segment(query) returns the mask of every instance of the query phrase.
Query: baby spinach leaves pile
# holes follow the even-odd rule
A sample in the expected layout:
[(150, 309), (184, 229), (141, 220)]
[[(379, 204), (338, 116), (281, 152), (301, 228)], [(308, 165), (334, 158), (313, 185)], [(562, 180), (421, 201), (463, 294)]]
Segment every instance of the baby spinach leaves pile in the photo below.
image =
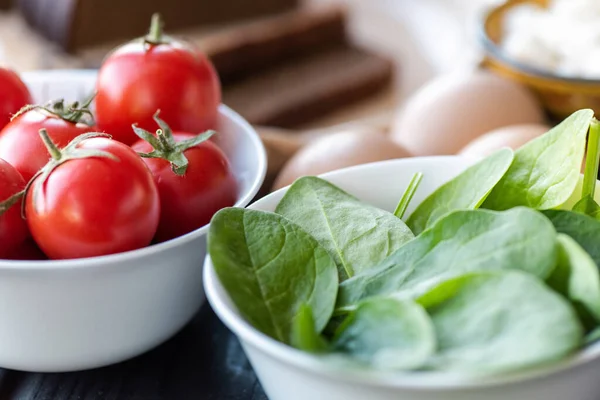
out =
[(338, 267), (340, 281), (352, 276), (375, 263), (381, 262), (415, 236), (404, 222), (390, 213), (366, 204), (324, 180), (314, 177), (306, 177), (295, 182), (276, 208), (275, 212), (293, 221), (318, 240), (321, 245), (331, 254)]
[[(402, 218), (422, 176), (414, 175), (394, 214), (368, 205), (323, 179), (303, 176), (289, 188), (274, 212), (226, 208), (215, 214), (209, 230), (208, 247), (218, 277), (243, 317), (262, 332), (282, 342), (317, 355), (377, 369), (408, 370), (455, 370), (493, 373), (530, 367), (564, 358), (600, 335), (600, 206), (593, 200), (600, 156), (600, 125), (594, 120), (592, 110), (580, 110), (542, 136), (514, 152), (505, 148), (478, 162), (431, 193), (404, 222)], [(574, 195), (588, 139), (585, 178), (580, 198), (572, 210), (558, 209)]]

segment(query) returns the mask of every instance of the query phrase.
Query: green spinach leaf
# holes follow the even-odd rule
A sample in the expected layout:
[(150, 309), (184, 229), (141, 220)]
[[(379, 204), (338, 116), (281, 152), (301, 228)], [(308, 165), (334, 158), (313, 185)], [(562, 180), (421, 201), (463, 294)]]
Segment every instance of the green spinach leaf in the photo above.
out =
[(565, 210), (547, 210), (542, 213), (553, 223), (555, 228), (559, 233), (563, 233), (574, 239), (593, 259), (597, 266), (600, 266), (600, 222), (592, 217), (584, 214)]
[(313, 353), (319, 353), (326, 352), (329, 346), (324, 338), (319, 333), (316, 328), (311, 307), (309, 305), (303, 304), (294, 319), (292, 329), (291, 345), (300, 350)]
[(581, 199), (573, 208), (574, 211), (580, 212), (589, 215), (598, 220), (600, 216), (600, 205), (594, 199), (596, 184), (598, 176), (598, 171), (600, 160), (600, 125), (596, 119), (593, 119), (591, 123), (588, 138), (587, 151)]
[(276, 212), (295, 222), (320, 242), (330, 253), (338, 266), (339, 277), (341, 281), (375, 265), (399, 248), (403, 244), (415, 237), (405, 223), (392, 214), (373, 206), (364, 203), (323, 179), (308, 176), (298, 179), (289, 189), (276, 208)]
[(432, 356), (435, 351), (436, 341), (433, 326), (429, 317), (422, 307), (412, 301), (402, 301), (389, 298), (369, 299), (359, 304), (356, 310), (349, 314), (338, 330), (332, 342), (333, 350), (346, 354), (362, 362), (367, 363), (378, 369), (390, 369), (403, 370), (419, 368)]
[(582, 344), (583, 330), (575, 312), (568, 302), (531, 275), (518, 271), (494, 271), (468, 274), (443, 283), (417, 300), (427, 309), (433, 322), (438, 342), (438, 351), (429, 366), (438, 369), (463, 370), (478, 372), (496, 372), (533, 366), (556, 360), (571, 353)]
[(452, 211), (463, 209), (477, 209), (489, 193), (505, 174), (513, 161), (513, 151), (507, 148), (498, 151), (469, 168), (437, 189), (420, 204), (407, 220), (407, 224), (416, 236), (430, 227), (442, 216)]
[(548, 284), (557, 291), (569, 299), (573, 304), (585, 325), (592, 328), (600, 323), (600, 275), (597, 266), (593, 260), (577, 242), (570, 237), (564, 234), (559, 234), (557, 238), (559, 254), (557, 266), (548, 280)]
[(525, 206), (540, 210), (556, 208), (568, 200), (575, 188), (579, 178), (581, 165), (585, 149), (587, 131), (593, 116), (593, 111), (588, 109), (575, 112), (561, 123), (545, 134), (531, 141), (520, 148), (515, 152), (515, 158), (510, 168), (483, 203), (482, 207), (495, 210), (504, 210), (519, 206)]
[(399, 218), (402, 219), (424, 175), (420, 172), (414, 174), (410, 181), (395, 210), (394, 215)]
[(292, 323), (304, 304), (311, 307), (316, 331), (320, 333), (332, 315), (337, 291), (338, 281), (335, 263), (327, 251), (313, 238), (297, 225), (277, 214), (238, 208), (227, 208), (219, 211), (211, 221), (208, 238), (208, 248), (217, 275), (241, 314), (254, 326), (265, 334), (285, 343), (291, 343)]
[(585, 345), (588, 345), (600, 340), (600, 327), (598, 327), (589, 332), (585, 337)]
[(503, 212), (497, 212), (486, 210), (474, 210), (456, 211), (440, 219), (433, 227), (406, 244), (376, 267), (366, 271), (342, 283), (339, 290), (337, 307), (342, 308), (350, 306), (365, 298), (400, 293), (410, 296), (424, 291), (443, 280), (470, 271), (508, 269), (520, 269), (544, 279), (549, 276), (556, 263), (557, 256), (556, 241), (556, 232), (549, 220), (541, 214), (528, 208), (520, 207)]
[(573, 211), (588, 215), (596, 220), (600, 220), (600, 205), (596, 202), (592, 196), (588, 195), (579, 200), (574, 206)]

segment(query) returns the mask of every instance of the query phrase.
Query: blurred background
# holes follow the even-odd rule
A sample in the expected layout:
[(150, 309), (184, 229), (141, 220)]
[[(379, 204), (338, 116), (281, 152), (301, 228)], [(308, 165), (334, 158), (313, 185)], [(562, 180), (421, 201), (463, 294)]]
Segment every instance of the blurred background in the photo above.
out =
[[(71, 68), (97, 68), (108, 51), (125, 40), (144, 34), (148, 28), (151, 14), (155, 11), (163, 13), (167, 30), (203, 46), (215, 35), (227, 29), (242, 29), (250, 23), (264, 26), (266, 31), (276, 31), (278, 27), (269, 25), (274, 19), (292, 14), (310, 10), (316, 14), (325, 13), (335, 7), (346, 11), (342, 21), (350, 43), (389, 58), (395, 63), (396, 95), (405, 96), (435, 74), (470, 63), (477, 55), (477, 42), (474, 34), (478, 15), (498, 1), (488, 0), (294, 0), (225, 0), (220, 2), (195, 0), (0, 0), (0, 62), (11, 66), (19, 72), (44, 69)], [(389, 106), (392, 102), (383, 100), (375, 108)], [(317, 14), (305, 19), (318, 19)], [(327, 36), (325, 40), (339, 40)]]
[(593, 45), (600, 42), (600, 30), (594, 26), (592, 17), (599, 9), (596, 0), (231, 0), (0, 0), (0, 61), (22, 73), (52, 69), (97, 69), (112, 47), (146, 32), (152, 12), (159, 11), (164, 17), (166, 31), (195, 43), (214, 63), (223, 85), (223, 102), (239, 112), (258, 128), (269, 153), (269, 174), (262, 193), (289, 183), (299, 175), (316, 174), (355, 164), (401, 157), (459, 153), (479, 157), (505, 145), (515, 148), (536, 137), (572, 111), (586, 106), (598, 109), (600, 54)]

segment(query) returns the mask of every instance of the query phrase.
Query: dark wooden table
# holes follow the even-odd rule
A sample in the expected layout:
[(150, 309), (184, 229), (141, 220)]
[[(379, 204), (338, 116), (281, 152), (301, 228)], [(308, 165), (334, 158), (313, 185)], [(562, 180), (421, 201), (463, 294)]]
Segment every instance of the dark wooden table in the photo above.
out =
[(123, 363), (108, 367), (80, 372), (56, 374), (26, 373), (0, 369), (0, 400), (186, 400), (190, 399), (211, 400), (268, 400), (237, 340), (217, 318), (206, 303), (190, 324), (175, 337), (159, 347), (141, 356)]

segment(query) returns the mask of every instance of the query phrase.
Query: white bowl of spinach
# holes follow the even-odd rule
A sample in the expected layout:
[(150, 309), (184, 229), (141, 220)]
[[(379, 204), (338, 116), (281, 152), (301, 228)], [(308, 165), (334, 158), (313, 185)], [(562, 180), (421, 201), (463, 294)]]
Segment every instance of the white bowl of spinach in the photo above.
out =
[[(341, 399), (466, 400), (524, 399), (531, 400), (596, 400), (600, 394), (600, 284), (600, 207), (595, 200), (600, 144), (600, 127), (591, 110), (581, 110), (516, 152), (505, 148), (478, 162), (458, 157), (432, 157), (388, 161), (345, 169), (318, 177), (305, 177), (244, 209), (228, 208), (215, 215), (210, 226), (204, 284), (209, 301), (220, 318), (238, 336), (268, 396), (271, 400)], [(580, 169), (588, 140), (585, 173), (582, 181)]]

